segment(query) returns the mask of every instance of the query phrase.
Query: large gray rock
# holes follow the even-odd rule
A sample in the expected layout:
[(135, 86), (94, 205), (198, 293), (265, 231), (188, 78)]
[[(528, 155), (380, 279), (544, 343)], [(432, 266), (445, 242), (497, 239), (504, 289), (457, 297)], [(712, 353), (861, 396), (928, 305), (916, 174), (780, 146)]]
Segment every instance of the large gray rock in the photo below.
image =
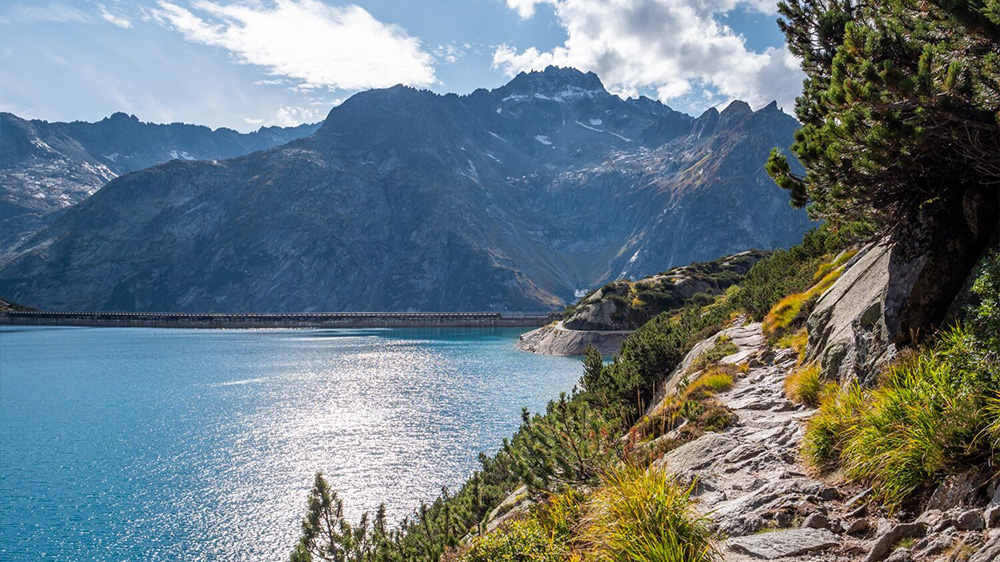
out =
[(756, 558), (769, 560), (799, 555), (836, 546), (839, 542), (838, 536), (826, 529), (800, 528), (787, 530), (771, 532), (734, 538), (727, 541), (727, 547), (735, 552), (746, 554)]
[(517, 347), (524, 351), (560, 356), (571, 356), (583, 354), (587, 347), (593, 346), (603, 355), (610, 355), (618, 353), (622, 343), (632, 331), (569, 330), (564, 328), (562, 321), (554, 324), (547, 325), (522, 335), (516, 343)]
[(822, 295), (808, 319), (809, 341), (806, 360), (820, 362), (823, 374), (827, 379), (840, 380), (856, 375), (864, 381), (894, 357), (896, 349), (893, 341), (899, 330), (899, 309), (903, 295), (911, 289), (922, 264), (919, 260), (893, 272), (890, 245), (874, 244), (863, 249), (848, 265), (843, 275)]
[(694, 472), (705, 468), (724, 460), (727, 454), (739, 445), (738, 440), (713, 432), (704, 435), (671, 451), (655, 462), (654, 465), (665, 470), (669, 473), (679, 476), (690, 475)]
[(1000, 238), (1000, 223), (995, 195), (977, 196), (979, 188), (970, 188), (962, 200), (942, 201), (923, 210), (921, 215), (904, 223), (889, 237), (868, 246), (854, 257), (841, 277), (821, 296), (807, 322), (809, 333), (807, 360), (820, 362), (824, 377), (840, 380), (855, 377), (865, 384), (871, 384), (880, 368), (893, 358), (898, 348), (913, 345), (920, 337), (942, 326), (957, 310), (970, 284), (975, 265), (991, 245), (995, 246)]

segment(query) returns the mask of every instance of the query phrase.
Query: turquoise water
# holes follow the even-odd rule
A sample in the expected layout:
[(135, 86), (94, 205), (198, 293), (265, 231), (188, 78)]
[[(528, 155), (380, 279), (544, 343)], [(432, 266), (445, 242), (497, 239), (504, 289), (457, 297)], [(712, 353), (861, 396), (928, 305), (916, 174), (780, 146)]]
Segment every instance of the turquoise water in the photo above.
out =
[(340, 493), (352, 517), (385, 501), (394, 521), (439, 493), (441, 485), (456, 486), (476, 468), (478, 452), (493, 452), (518, 426), (522, 405), (536, 411), (575, 383), (582, 371), (578, 360), (526, 354), (513, 348), (519, 330), (246, 330), (228, 331), (92, 328), (5, 328), (0, 328), (0, 561), (283, 561), (293, 545), (313, 474), (321, 469)]

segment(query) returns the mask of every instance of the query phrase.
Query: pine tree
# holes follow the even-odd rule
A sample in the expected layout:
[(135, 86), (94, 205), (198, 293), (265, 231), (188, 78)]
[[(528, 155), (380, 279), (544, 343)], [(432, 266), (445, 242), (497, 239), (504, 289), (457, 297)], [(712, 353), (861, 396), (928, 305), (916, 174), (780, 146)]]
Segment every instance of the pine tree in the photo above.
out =
[(788, 0), (780, 4), (780, 26), (787, 38), (790, 51), (801, 58), (807, 77), (795, 110), (802, 126), (791, 149), (805, 168), (805, 175), (795, 173), (780, 151), (774, 150), (766, 168), (778, 184), (790, 191), (793, 206), (807, 205), (812, 216), (838, 225), (858, 221), (889, 229), (907, 224), (921, 212), (952, 207), (972, 194), (980, 200), (997, 201), (1000, 190), (1000, 0), (892, 0), (873, 2), (854, 0)]
[[(352, 526), (343, 515), (343, 503), (331, 489), (321, 473), (316, 473), (314, 484), (308, 496), (308, 512), (302, 523), (302, 534), (299, 542), (290, 557), (290, 562), (360, 562), (369, 560), (372, 554), (372, 534), (369, 529), (368, 514), (364, 514), (356, 527)], [(382, 520), (381, 524), (384, 531), (384, 509), (380, 509)]]
[(561, 492), (568, 486), (595, 483), (616, 457), (617, 451), (612, 440), (616, 426), (605, 420), (598, 411), (591, 408), (586, 400), (561, 395), (559, 400), (550, 402), (544, 415), (531, 416), (526, 408), (523, 413), (524, 422), (516, 446), (509, 447), (522, 480), (534, 491)]

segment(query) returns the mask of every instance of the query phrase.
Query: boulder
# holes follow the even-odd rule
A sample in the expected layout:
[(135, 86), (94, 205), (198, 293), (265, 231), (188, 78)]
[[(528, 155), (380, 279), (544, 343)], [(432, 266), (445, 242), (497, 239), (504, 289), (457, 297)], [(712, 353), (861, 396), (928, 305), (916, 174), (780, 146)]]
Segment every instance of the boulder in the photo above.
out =
[(969, 510), (960, 514), (957, 519), (955, 525), (959, 530), (978, 530), (984, 528), (984, 521), (983, 514), (978, 510)]
[(839, 542), (837, 535), (825, 529), (800, 528), (787, 530), (770, 532), (734, 538), (727, 541), (727, 547), (734, 552), (746, 554), (755, 558), (769, 560), (799, 555), (836, 546)]
[(982, 474), (974, 471), (968, 471), (962, 473), (954, 474), (947, 476), (931, 495), (926, 504), (926, 510), (936, 510), (946, 511), (963, 504), (974, 503), (986, 477)]
[(867, 555), (862, 562), (879, 562), (885, 559), (891, 552), (894, 545), (900, 540), (904, 538), (910, 538), (923, 536), (927, 527), (921, 523), (905, 523), (896, 525), (880, 535), (872, 544)]
[(830, 523), (828, 518), (821, 513), (813, 513), (804, 520), (802, 526), (806, 528), (821, 529), (827, 528)]
[(856, 378), (863, 384), (873, 384), (877, 372), (895, 356), (897, 348), (914, 344), (913, 339), (934, 330), (945, 322), (952, 306), (969, 284), (969, 279), (991, 240), (996, 240), (1000, 230), (995, 201), (975, 206), (977, 211), (972, 218), (959, 201), (941, 202), (946, 207), (925, 209), (922, 215), (901, 226), (893, 236), (868, 245), (846, 264), (843, 274), (819, 299), (807, 321), (809, 338), (806, 361), (819, 361), (823, 376), (832, 380)]
[(694, 472), (708, 467), (724, 460), (727, 454), (739, 445), (738, 440), (713, 432), (704, 435), (669, 452), (653, 464), (676, 476), (688, 477), (693, 476)]

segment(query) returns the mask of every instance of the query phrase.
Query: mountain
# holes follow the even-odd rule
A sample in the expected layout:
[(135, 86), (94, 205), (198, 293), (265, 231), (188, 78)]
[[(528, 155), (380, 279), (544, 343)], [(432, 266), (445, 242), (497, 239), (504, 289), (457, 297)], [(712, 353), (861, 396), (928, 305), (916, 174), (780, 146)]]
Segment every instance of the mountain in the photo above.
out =
[(400, 86), (357, 94), (332, 110), (315, 134), (278, 147), (228, 160), (206, 162), (176, 160), (119, 177), (59, 217), (13, 252), (0, 258), (0, 293), (27, 305), (58, 310), (297, 311), (332, 310), (535, 310), (556, 308), (575, 298), (574, 294), (622, 276), (640, 277), (682, 264), (755, 248), (766, 249), (796, 244), (810, 224), (804, 213), (789, 208), (786, 194), (771, 182), (762, 168), (771, 147), (788, 147), (798, 123), (772, 105), (755, 112), (741, 101), (693, 119), (650, 99), (624, 100), (607, 92), (595, 74), (551, 67), (542, 72), (522, 73), (504, 86), (463, 96), (436, 94)]
[(320, 124), (303, 125), (291, 128), (269, 127), (247, 134), (224, 128), (213, 130), (206, 127), (177, 123), (165, 125), (140, 122), (135, 116), (117, 113), (96, 123), (78, 122), (64, 123), (22, 119), (12, 114), (0, 112), (0, 254), (43, 225), (46, 216), (74, 205), (117, 176), (174, 159), (209, 160), (230, 158), (277, 146), (313, 133)]

